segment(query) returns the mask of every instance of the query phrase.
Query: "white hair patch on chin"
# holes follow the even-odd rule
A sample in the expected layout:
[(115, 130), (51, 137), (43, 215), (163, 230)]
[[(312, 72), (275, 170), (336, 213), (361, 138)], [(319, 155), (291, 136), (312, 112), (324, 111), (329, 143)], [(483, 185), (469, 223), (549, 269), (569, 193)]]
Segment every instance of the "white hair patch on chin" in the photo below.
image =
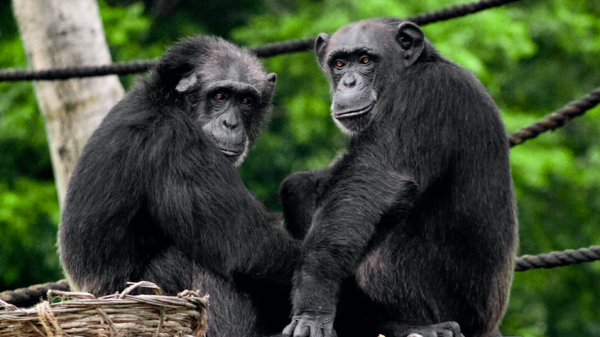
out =
[(339, 128), (342, 132), (348, 135), (353, 136), (357, 134), (357, 132), (351, 130), (345, 127), (339, 120), (334, 117), (333, 118), (333, 119), (335, 123)]
[(235, 162), (234, 165), (236, 167), (240, 166), (244, 161), (248, 153), (249, 149), (249, 140), (246, 140), (245, 148), (244, 151), (238, 158)]

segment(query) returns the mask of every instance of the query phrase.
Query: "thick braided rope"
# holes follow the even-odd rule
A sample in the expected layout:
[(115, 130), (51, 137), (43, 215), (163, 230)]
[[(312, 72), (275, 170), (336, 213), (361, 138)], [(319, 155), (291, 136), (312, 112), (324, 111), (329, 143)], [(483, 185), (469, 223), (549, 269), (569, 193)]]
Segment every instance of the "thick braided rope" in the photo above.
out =
[(573, 101), (556, 111), (552, 113), (542, 120), (524, 128), (514, 133), (509, 136), (509, 142), (511, 147), (522, 143), (528, 139), (535, 138), (541, 133), (561, 127), (568, 123), (572, 118), (583, 115), (586, 111), (591, 109), (600, 103), (600, 86), (579, 100)]
[(156, 64), (156, 61), (138, 61), (134, 62), (115, 63), (110, 65), (74, 67), (50, 69), (34, 71), (6, 71), (0, 72), (0, 82), (5, 81), (13, 82), (14, 81), (37, 80), (63, 80), (73, 78), (78, 78), (93, 77), (111, 75), (126, 75), (146, 72)]
[(256, 47), (250, 49), (259, 57), (267, 58), (270, 57), (298, 52), (303, 52), (312, 50), (314, 46), (316, 38), (306, 38), (308, 39), (295, 40), (272, 43)]
[(432, 12), (421, 14), (406, 18), (406, 20), (411, 21), (421, 26), (431, 23), (460, 17), (479, 12), (488, 9), (519, 1), (521, 0), (483, 0), (481, 1), (473, 2), (460, 5), (456, 5), (440, 10)]
[(541, 254), (533, 256), (531, 255), (524, 255), (516, 259), (515, 271), (525, 271), (533, 269), (550, 268), (572, 265), (600, 260), (600, 246), (590, 246), (592, 247), (575, 250), (569, 250), (553, 252), (545, 254)]
[[(437, 11), (422, 14), (406, 18), (406, 20), (411, 21), (421, 26), (436, 22), (464, 16), (495, 7), (498, 7), (510, 3), (519, 1), (521, 0), (483, 0), (481, 1), (468, 3), (460, 5), (456, 5)], [(270, 57), (285, 54), (310, 50), (314, 47), (315, 38), (309, 38), (307, 39), (279, 42), (256, 47), (251, 49), (260, 57)]]
[(11, 291), (0, 292), (0, 300), (1, 300), (19, 307), (28, 307), (36, 304), (40, 302), (40, 299), (46, 299), (48, 290), (50, 289), (68, 291), (70, 286), (66, 280), (60, 280), (60, 281), (31, 286), (27, 288), (22, 288)]
[[(5, 81), (46, 80), (63, 80), (71, 78), (78, 78), (111, 75), (111, 74), (124, 75), (146, 72), (154, 65), (156, 61), (151, 60), (147, 61), (139, 61), (127, 63), (117, 63), (109, 65), (98, 66), (75, 67), (51, 69), (35, 71), (20, 71), (22, 70), (0, 72), (0, 82)], [(521, 0), (482, 0), (482, 1), (467, 3), (462, 5), (457, 5), (437, 11), (414, 16), (406, 19), (420, 25), (424, 25), (435, 22), (464, 16), (487, 9), (518, 1)], [(273, 56), (305, 51), (312, 50), (315, 42), (315, 38), (308, 38), (308, 39), (284, 41), (276, 43), (268, 44), (250, 49), (256, 53), (258, 57), (273, 57)]]

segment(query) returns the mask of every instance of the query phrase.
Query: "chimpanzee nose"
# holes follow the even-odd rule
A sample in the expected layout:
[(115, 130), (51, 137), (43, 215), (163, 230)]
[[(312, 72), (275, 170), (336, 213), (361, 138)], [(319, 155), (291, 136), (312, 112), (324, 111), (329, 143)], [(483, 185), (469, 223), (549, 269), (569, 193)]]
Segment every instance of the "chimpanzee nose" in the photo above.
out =
[(228, 129), (234, 130), (235, 129), (240, 125), (239, 120), (235, 114), (236, 113), (227, 113), (222, 120), (222, 124), (223, 128)]
[(356, 77), (354, 74), (350, 73), (345, 75), (342, 80), (343, 85), (348, 88), (353, 88), (356, 84)]

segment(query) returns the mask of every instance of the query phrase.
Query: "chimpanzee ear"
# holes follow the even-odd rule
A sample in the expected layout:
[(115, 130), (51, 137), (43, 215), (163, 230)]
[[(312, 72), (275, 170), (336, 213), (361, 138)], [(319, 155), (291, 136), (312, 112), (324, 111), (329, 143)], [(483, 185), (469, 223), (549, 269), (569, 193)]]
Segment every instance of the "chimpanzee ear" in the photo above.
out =
[(325, 34), (326, 33), (322, 33), (318, 35), (318, 36), (315, 43), (315, 51), (318, 59), (318, 63), (321, 69), (325, 72), (327, 72), (326, 67), (325, 60), (325, 55), (327, 46), (329, 42), (329, 35)]
[(272, 95), (275, 89), (275, 88), (277, 77), (276, 73), (270, 73), (268, 74), (267, 75), (267, 85), (270, 95)]
[(181, 79), (175, 88), (178, 92), (185, 92), (187, 91), (194, 86), (197, 82), (197, 74), (193, 71), (191, 74)]
[(402, 50), (401, 53), (405, 67), (412, 65), (420, 56), (424, 48), (424, 35), (421, 29), (415, 24), (411, 22), (403, 22), (398, 26), (395, 38)]

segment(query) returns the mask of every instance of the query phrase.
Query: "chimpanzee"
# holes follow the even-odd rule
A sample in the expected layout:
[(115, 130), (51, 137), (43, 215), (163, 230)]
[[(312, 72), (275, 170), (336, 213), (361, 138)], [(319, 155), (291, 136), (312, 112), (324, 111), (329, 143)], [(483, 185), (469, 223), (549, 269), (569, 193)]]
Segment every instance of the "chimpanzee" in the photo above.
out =
[(494, 102), (481, 84), (470, 72), (440, 55), (414, 23), (394, 18), (381, 18), (352, 23), (341, 28), (333, 35), (319, 34), (315, 46), (319, 65), (331, 81), (332, 115), (338, 126), (352, 135), (347, 154), (325, 169), (294, 174), (282, 184), (282, 198), (286, 220), (297, 237), (306, 236), (294, 281), (292, 322), (284, 330), (284, 336), (332, 336), (335, 318), (335, 330), (341, 336), (405, 336), (412, 333), (430, 336), (486, 336), (499, 334), (496, 328), (507, 306), (517, 243), (516, 211), (509, 165), (509, 149), (504, 127)]
[[(110, 294), (124, 289), (128, 281), (146, 280), (158, 284), (166, 294), (174, 295), (186, 288), (210, 293), (209, 336), (254, 336), (270, 329), (280, 332), (289, 318), (289, 294), (294, 267), (299, 258), (299, 242), (292, 239), (245, 187), (234, 165), (241, 162), (255, 139), (271, 105), (277, 75), (266, 73), (255, 55), (219, 38), (199, 36), (183, 40), (167, 51), (149, 78), (136, 86), (111, 110), (85, 146), (70, 182), (59, 232), (60, 257), (73, 289), (100, 295)], [(271, 307), (268, 319), (275, 327), (258, 324), (260, 310)], [(271, 317), (281, 315), (279, 325)]]

